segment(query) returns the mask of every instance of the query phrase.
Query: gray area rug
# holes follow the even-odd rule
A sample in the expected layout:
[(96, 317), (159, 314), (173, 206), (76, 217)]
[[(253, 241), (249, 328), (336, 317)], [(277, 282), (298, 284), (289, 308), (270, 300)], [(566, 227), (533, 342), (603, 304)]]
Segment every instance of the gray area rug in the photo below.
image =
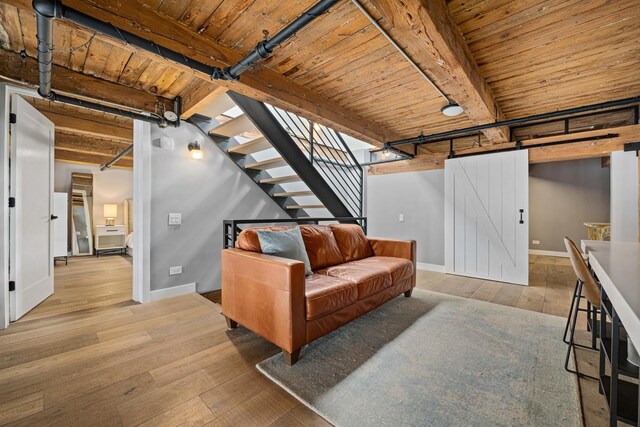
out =
[(563, 369), (565, 346), (561, 339), (564, 326), (562, 318), (494, 304), (415, 289), (412, 298), (399, 297), (304, 348), (299, 362), (293, 366), (286, 365), (281, 353), (258, 364), (258, 369), (316, 412), (337, 426), (582, 426), (582, 419), (577, 380)]

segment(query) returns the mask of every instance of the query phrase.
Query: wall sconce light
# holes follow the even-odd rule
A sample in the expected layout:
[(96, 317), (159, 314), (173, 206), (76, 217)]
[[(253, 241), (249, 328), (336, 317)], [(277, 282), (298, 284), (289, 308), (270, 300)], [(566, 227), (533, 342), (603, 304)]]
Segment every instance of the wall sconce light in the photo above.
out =
[(105, 225), (110, 226), (111, 226), (115, 225), (115, 221), (117, 216), (117, 212), (118, 208), (117, 204), (105, 204), (103, 207), (103, 215), (105, 218)]
[(198, 142), (188, 143), (188, 149), (193, 159), (199, 160), (203, 159), (203, 151), (202, 151), (199, 143)]

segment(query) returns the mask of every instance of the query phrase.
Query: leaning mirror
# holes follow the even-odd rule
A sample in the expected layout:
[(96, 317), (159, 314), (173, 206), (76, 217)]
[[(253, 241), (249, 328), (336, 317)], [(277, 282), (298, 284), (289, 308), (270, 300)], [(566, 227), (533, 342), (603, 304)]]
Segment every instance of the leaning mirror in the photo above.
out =
[(72, 173), (71, 178), (71, 225), (72, 255), (93, 255), (92, 217), (93, 211), (93, 175), (84, 173)]

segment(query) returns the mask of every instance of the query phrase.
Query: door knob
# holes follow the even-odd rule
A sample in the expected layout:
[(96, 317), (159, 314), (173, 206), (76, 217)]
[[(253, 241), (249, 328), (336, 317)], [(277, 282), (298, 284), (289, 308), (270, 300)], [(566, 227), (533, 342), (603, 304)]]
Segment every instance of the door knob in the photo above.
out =
[(51, 220), (59, 219), (57, 218), (59, 217), (55, 215), (51, 215)]

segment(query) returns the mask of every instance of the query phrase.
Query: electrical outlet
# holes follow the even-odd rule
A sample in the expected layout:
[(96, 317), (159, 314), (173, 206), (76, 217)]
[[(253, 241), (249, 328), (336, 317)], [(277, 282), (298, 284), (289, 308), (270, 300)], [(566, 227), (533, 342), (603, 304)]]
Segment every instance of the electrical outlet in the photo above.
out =
[(532, 240), (532, 244), (535, 245), (540, 245), (540, 241), (538, 240)]
[(404, 214), (400, 213), (402, 214), (399, 214), (399, 222), (404, 222)]
[(169, 274), (170, 276), (175, 275), (182, 274), (182, 266), (174, 266), (169, 268)]
[(181, 213), (169, 213), (168, 222), (169, 225), (181, 225)]

